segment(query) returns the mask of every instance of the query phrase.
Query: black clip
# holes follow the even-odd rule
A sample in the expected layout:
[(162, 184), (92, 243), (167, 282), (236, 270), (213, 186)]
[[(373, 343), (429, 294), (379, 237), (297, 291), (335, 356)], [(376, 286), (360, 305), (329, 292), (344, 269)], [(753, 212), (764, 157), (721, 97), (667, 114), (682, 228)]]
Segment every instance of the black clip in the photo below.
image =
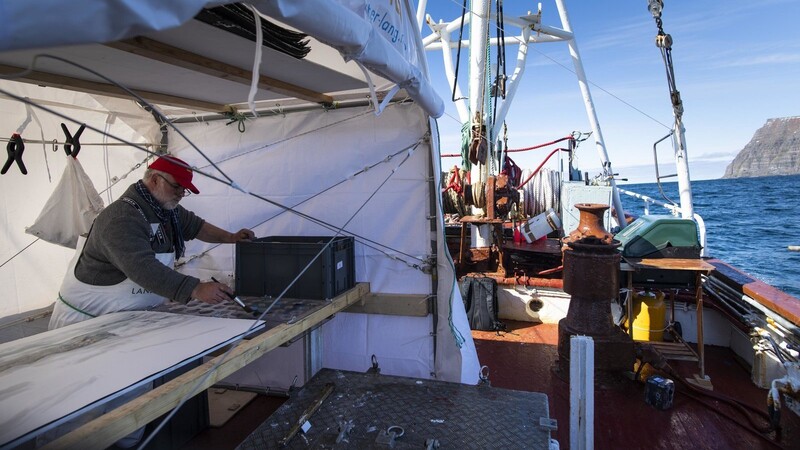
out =
[(66, 140), (64, 146), (65, 151), (68, 156), (71, 156), (76, 159), (81, 148), (80, 144), (79, 139), (86, 126), (85, 124), (82, 124), (79, 129), (75, 135), (71, 135), (65, 124), (61, 123), (62, 130), (63, 130), (66, 136)]
[(376, 355), (373, 354), (371, 357), (372, 367), (371, 367), (365, 372), (368, 374), (379, 375), (381, 371), (379, 367)]
[(15, 160), (23, 175), (27, 175), (27, 170), (22, 160), (22, 156), (24, 151), (24, 142), (19, 133), (13, 133), (7, 144), (7, 148), (8, 158), (4, 165), (0, 171), (0, 174), (6, 174), (13, 162), (14, 162)]

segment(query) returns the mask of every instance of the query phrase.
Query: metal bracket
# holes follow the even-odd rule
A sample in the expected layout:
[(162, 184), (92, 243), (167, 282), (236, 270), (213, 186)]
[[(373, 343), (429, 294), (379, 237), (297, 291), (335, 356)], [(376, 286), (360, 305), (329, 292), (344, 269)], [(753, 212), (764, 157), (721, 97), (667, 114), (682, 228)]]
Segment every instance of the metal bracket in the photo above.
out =
[(346, 438), (354, 427), (352, 420), (343, 421), (341, 418), (338, 422), (338, 434), (335, 442), (338, 444), (344, 440), (346, 440)]
[(425, 442), (425, 446), (426, 450), (432, 450), (440, 448), (440, 442), (436, 439), (427, 439)]
[(540, 417), (539, 422), (539, 426), (550, 431), (554, 431), (558, 430), (558, 424), (556, 419), (554, 419), (546, 417)]
[(396, 443), (395, 440), (403, 436), (404, 434), (404, 429), (399, 426), (394, 425), (389, 427), (385, 430), (381, 430), (381, 431), (376, 438), (376, 444), (389, 446), (388, 447), (393, 449)]
[(371, 374), (377, 375), (380, 374), (380, 369), (377, 360), (376, 356), (373, 354), (371, 358), (372, 366), (372, 367), (367, 370), (366, 373)]

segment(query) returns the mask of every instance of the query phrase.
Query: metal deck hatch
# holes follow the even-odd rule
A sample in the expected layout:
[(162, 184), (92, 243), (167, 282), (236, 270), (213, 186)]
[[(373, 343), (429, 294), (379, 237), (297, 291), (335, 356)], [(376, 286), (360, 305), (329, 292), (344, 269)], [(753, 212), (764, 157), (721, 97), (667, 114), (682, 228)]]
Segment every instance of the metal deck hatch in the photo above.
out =
[[(549, 420), (548, 398), (545, 394), (510, 390), (481, 385), (475, 386), (440, 381), (322, 369), (250, 435), (237, 449), (318, 448), (399, 449), (424, 448), (438, 440), (439, 448), (475, 449), (496, 448), (517, 448), (548, 449), (553, 421)], [(291, 429), (311, 406), (322, 397), (326, 387), (331, 382), (335, 388), (310, 417), (307, 432), (298, 431), (282, 448), (279, 442), (290, 434)], [(547, 426), (542, 426), (541, 418), (547, 418)]]

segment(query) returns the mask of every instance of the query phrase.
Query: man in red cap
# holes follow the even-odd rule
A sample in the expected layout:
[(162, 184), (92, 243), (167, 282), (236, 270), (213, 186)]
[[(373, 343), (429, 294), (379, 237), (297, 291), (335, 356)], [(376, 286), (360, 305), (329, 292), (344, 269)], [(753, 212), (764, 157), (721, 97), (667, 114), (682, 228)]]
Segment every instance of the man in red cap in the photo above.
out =
[(232, 233), (212, 225), (179, 205), (180, 200), (191, 193), (198, 194), (199, 190), (192, 184), (193, 172), (185, 162), (175, 157), (161, 156), (149, 166), (142, 179), (128, 188), (122, 196), (103, 210), (94, 221), (87, 238), (79, 238), (76, 254), (69, 267), (59, 292), (49, 326), (53, 329), (111, 312), (131, 310), (144, 310), (163, 304), (165, 299), (186, 303), (193, 298), (212, 304), (224, 301), (231, 290), (227, 285), (214, 282), (202, 282), (197, 278), (182, 274), (173, 269), (175, 260), (183, 255), (185, 248), (184, 241), (196, 238), (208, 243), (231, 243), (254, 238), (254, 233), (247, 228)]

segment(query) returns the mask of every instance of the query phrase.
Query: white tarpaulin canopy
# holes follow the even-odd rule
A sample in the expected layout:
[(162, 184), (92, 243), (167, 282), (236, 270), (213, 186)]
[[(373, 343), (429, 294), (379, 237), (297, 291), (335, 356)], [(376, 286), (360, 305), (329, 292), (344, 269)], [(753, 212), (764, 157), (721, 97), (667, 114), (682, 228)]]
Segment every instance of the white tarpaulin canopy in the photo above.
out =
[[(438, 139), (431, 118), (441, 115), (444, 105), (429, 87), (410, 5), (384, 1), (260, 1), (253, 4), (272, 23), (308, 34), (309, 54), (300, 60), (264, 45), (255, 96), (258, 118), (245, 109), (252, 76), (254, 42), (191, 18), (207, 3), (203, 1), (171, 2), (149, 1), (109, 2), (83, 1), (4, 2), (0, 8), (11, 25), (0, 30), (0, 71), (16, 81), (0, 83), (0, 116), (9, 137), (28, 117), (27, 97), (38, 117), (20, 134), (30, 142), (26, 147), (27, 176), (13, 170), (0, 178), (4, 239), (0, 247), (0, 279), (6, 288), (0, 315), (7, 316), (52, 304), (71, 252), (50, 243), (34, 241), (24, 230), (38, 216), (64, 169), (66, 154), (38, 141), (63, 143), (62, 121), (74, 132), (82, 122), (87, 124), (79, 160), (107, 205), (141, 175), (148, 153), (107, 136), (112, 135), (151, 150), (164, 149), (193, 165), (201, 195), (185, 198), (184, 205), (212, 223), (227, 229), (252, 228), (258, 236), (342, 234), (355, 237), (355, 281), (368, 282), (373, 293), (414, 294), (433, 299), (433, 312), (426, 317), (414, 317), (344, 313), (322, 327), (325, 367), (364, 371), (375, 354), (384, 373), (476, 383), (478, 379), (478, 362), (445, 243), (440, 201)], [(204, 279), (233, 275), (234, 248), (189, 242), (181, 271)], [(161, 125), (153, 115), (112, 83), (65, 61), (76, 62), (134, 90), (175, 120), (177, 130)], [(378, 116), (374, 99), (394, 98)], [(64, 59), (39, 58), (33, 70), (21, 73), (42, 52)], [(388, 19), (376, 20), (377, 11), (396, 10)]]

